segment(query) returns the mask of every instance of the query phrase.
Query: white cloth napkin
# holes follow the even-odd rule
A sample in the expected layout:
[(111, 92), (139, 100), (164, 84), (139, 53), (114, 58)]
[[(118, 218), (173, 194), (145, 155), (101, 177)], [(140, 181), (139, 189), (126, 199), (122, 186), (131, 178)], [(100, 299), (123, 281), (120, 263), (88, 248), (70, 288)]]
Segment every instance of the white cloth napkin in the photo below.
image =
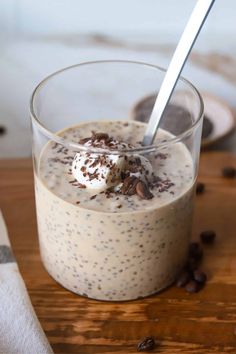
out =
[(24, 283), (13, 255), (8, 237), (6, 228), (1, 211), (0, 212), (0, 354), (52, 354), (53, 352), (40, 325), (33, 308)]

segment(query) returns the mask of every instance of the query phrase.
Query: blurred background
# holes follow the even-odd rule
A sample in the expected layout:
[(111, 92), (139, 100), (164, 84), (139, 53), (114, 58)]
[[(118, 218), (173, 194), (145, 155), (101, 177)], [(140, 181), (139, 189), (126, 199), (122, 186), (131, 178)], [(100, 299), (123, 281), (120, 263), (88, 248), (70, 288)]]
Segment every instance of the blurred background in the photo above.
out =
[[(104, 0), (95, 1), (89, 0), (39, 0), (0, 0), (0, 158), (30, 156), (31, 145), (30, 138), (29, 101), (31, 93), (36, 84), (49, 74), (63, 67), (86, 61), (106, 59), (125, 59), (143, 61), (166, 67), (168, 64), (188, 18), (195, 4), (196, 0), (125, 0), (114, 1)], [(207, 22), (202, 31), (183, 73), (202, 93), (206, 92), (224, 100), (227, 105), (234, 111), (236, 107), (236, 27), (235, 22), (236, 0), (216, 0), (214, 7)], [(226, 139), (214, 147), (236, 151), (236, 139), (235, 134), (232, 134)]]

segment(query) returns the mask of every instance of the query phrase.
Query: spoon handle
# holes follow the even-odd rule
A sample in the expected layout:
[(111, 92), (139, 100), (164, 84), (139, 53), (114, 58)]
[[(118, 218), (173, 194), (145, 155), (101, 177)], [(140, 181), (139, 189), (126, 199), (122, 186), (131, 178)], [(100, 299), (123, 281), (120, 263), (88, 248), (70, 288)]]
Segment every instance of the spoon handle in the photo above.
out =
[(202, 27), (213, 5), (215, 0), (198, 0), (197, 4), (196, 4), (187, 24), (182, 35), (174, 53), (163, 81), (153, 108), (146, 131), (144, 136), (143, 143), (144, 146), (152, 144), (154, 139), (165, 109), (169, 101), (178, 79), (181, 73), (187, 59)]

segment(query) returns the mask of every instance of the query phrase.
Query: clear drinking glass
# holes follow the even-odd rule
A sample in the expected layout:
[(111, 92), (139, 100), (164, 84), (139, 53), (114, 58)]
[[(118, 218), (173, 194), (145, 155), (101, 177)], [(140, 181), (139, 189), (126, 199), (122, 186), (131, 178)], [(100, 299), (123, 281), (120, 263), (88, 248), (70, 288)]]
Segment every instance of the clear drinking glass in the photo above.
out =
[[(169, 105), (172, 105), (171, 119), (165, 125), (165, 119), (153, 145), (143, 147), (139, 144), (134, 146), (137, 141), (141, 141), (145, 128), (145, 123), (135, 121), (134, 112), (138, 102), (153, 94), (157, 94), (166, 71), (156, 66), (143, 63), (123, 61), (101, 61), (81, 64), (64, 69), (51, 75), (40, 83), (33, 92), (30, 109), (32, 123), (35, 190), (40, 251), (43, 263), (50, 275), (59, 283), (74, 293), (96, 299), (114, 301), (129, 300), (147, 296), (157, 292), (171, 284), (186, 262), (189, 240), (191, 232), (193, 203), (199, 156), (203, 113), (203, 103), (200, 95), (194, 86), (183, 78), (179, 80)], [(97, 192), (88, 188), (81, 188), (79, 181), (75, 179), (71, 164), (76, 156), (86, 153), (90, 156), (103, 156), (114, 160), (114, 156), (122, 157), (129, 161), (138, 157), (143, 161), (149, 161), (146, 166), (153, 178), (149, 188), (153, 196), (150, 200), (137, 193), (133, 195), (123, 195), (113, 189)], [(96, 149), (81, 144), (80, 139), (90, 136), (92, 130), (106, 133), (133, 144), (123, 149)], [(177, 112), (178, 107), (183, 107), (187, 115), (185, 120)], [(178, 135), (174, 133), (178, 126)]]

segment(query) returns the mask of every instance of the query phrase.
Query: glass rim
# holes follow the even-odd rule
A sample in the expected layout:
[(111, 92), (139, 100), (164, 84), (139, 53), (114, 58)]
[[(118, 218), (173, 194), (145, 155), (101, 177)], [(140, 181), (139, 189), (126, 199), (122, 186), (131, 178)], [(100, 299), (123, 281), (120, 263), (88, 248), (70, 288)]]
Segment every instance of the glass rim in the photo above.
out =
[(114, 150), (102, 148), (95, 148), (87, 147), (81, 144), (73, 142), (58, 135), (59, 134), (51, 131), (41, 122), (39, 118), (35, 112), (34, 103), (37, 96), (38, 91), (52, 78), (66, 71), (83, 66), (91, 65), (96, 64), (109, 64), (113, 63), (128, 64), (134, 64), (142, 66), (145, 66), (149, 68), (156, 69), (160, 72), (165, 73), (167, 70), (164, 68), (156, 65), (143, 62), (127, 60), (100, 60), (96, 61), (92, 61), (84, 62), (66, 67), (54, 72), (43, 79), (34, 89), (30, 98), (30, 114), (32, 122), (34, 122), (40, 131), (48, 138), (53, 141), (70, 149), (75, 149), (79, 151), (86, 151), (94, 153), (102, 154), (106, 153), (106, 154), (135, 153), (147, 153), (155, 151), (158, 149), (162, 149), (172, 144), (180, 142), (185, 138), (191, 135), (192, 133), (199, 125), (204, 113), (204, 105), (203, 100), (198, 90), (190, 81), (185, 78), (181, 76), (177, 80), (183, 82), (186, 86), (190, 87), (192, 91), (199, 100), (199, 110), (197, 119), (192, 123), (191, 127), (187, 129), (182, 133), (171, 138), (166, 141), (155, 144), (144, 146), (119, 150)]

